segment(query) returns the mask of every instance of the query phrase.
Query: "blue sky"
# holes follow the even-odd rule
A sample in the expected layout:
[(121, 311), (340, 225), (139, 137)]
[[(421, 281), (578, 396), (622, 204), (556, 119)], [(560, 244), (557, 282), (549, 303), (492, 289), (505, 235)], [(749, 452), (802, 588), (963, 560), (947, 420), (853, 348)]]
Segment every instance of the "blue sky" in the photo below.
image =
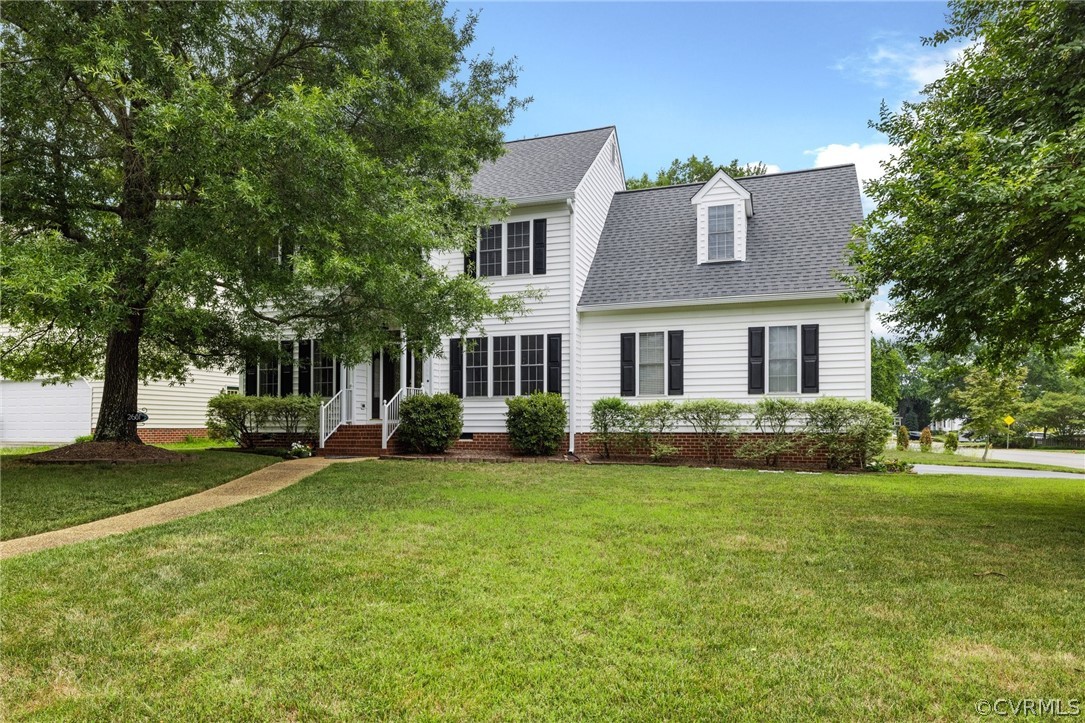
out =
[[(946, 4), (922, 2), (602, 3), (548, 2), (453, 2), (450, 11), (481, 10), (474, 54), (492, 51), (499, 60), (516, 56), (521, 70), (516, 94), (535, 98), (506, 131), (508, 139), (516, 139), (616, 124), (627, 176), (654, 172), (676, 157), (708, 155), (718, 163), (761, 161), (780, 171), (855, 162), (861, 181), (879, 174), (879, 162), (893, 152), (883, 136), (867, 126), (883, 100), (897, 108), (903, 100), (917, 98), (921, 86), (939, 77), (957, 47), (924, 48), (919, 39), (945, 27)], [(875, 311), (885, 310), (884, 295), (875, 302)]]

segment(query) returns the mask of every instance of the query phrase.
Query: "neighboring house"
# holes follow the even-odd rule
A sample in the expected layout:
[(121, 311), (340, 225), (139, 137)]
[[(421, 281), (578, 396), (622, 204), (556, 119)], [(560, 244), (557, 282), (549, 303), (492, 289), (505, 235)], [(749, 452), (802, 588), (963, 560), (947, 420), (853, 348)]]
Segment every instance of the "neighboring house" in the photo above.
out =
[(858, 179), (852, 165), (734, 179), (721, 172), (707, 182), (627, 192), (616, 130), (611, 127), (506, 143), (507, 153), (478, 172), (473, 191), (509, 200), (511, 215), (481, 230), (474, 254), (444, 253), (432, 261), (452, 273), (477, 273), (495, 295), (535, 289), (543, 293), (525, 315), (509, 321), (483, 320), (482, 333), (470, 339), (444, 339), (443, 354), (431, 360), (378, 352), (370, 361), (348, 369), (320, 354), (318, 341), (283, 341), (293, 364), (249, 365), (240, 382), (246, 394), (314, 393), (325, 396), (320, 438), (329, 453), (376, 453), (394, 444), (399, 400), (417, 390), (458, 394), (464, 401), (464, 448), (505, 449), (505, 397), (542, 390), (561, 393), (569, 405), (570, 451), (589, 442), (591, 405), (597, 398), (622, 395), (632, 400), (720, 398), (751, 402), (770, 394), (806, 399), (826, 395), (869, 400), (870, 303), (845, 303), (838, 298), (845, 287), (832, 273), (841, 268), (853, 225), (862, 221)]
[[(69, 384), (43, 385), (40, 381), (24, 382), (0, 380), (0, 442), (9, 443), (41, 442), (50, 443), (72, 442), (77, 436), (90, 434), (97, 418), (104, 383), (100, 380), (78, 379)], [(189, 382), (184, 385), (154, 382), (139, 386), (138, 407), (148, 414), (149, 420), (138, 427), (139, 436), (146, 442), (158, 443), (183, 440), (187, 436), (206, 436), (207, 400), (228, 388), (237, 389), (237, 376), (222, 371), (189, 369)]]

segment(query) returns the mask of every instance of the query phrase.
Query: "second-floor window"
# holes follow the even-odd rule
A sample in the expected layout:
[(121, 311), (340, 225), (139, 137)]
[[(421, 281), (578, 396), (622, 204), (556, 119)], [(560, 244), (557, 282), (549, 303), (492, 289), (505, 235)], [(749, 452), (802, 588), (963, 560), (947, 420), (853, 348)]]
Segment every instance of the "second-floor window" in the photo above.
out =
[(734, 258), (734, 205), (721, 205), (708, 208), (708, 257), (709, 261), (729, 260)]
[(507, 275), (531, 274), (531, 224), (527, 221), (521, 221), (507, 224)]
[(502, 276), (502, 224), (494, 224), (480, 230), (478, 263), (479, 267), (478, 275), (481, 277)]

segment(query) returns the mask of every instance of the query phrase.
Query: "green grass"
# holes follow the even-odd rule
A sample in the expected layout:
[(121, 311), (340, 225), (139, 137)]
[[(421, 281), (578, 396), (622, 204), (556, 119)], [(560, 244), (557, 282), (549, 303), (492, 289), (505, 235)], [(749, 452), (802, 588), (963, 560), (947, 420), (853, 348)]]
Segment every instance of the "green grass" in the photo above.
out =
[(1081, 467), (1076, 467), (996, 460), (990, 458), (985, 462), (981, 458), (963, 454), (946, 454), (942, 452), (923, 452), (914, 450), (902, 451), (892, 448), (885, 453), (885, 459), (895, 459), (913, 464), (928, 464), (973, 467), (987, 467), (1011, 470), (1018, 469), (1085, 473)]
[(45, 451), (53, 448), (58, 445), (44, 445), (40, 446), (14, 447), (0, 447), (0, 457), (5, 457), (20, 456), (31, 453)]
[(1085, 486), (1076, 481), (938, 476), (804, 475), (651, 467), (368, 462), (337, 465), (273, 496), (132, 534), (5, 561), (1, 608), (4, 719), (345, 720), (388, 719), (883, 720), (972, 718), (978, 699), (1080, 697), (1085, 681)]
[(231, 452), (195, 452), (189, 462), (147, 465), (141, 464), (32, 465), (15, 456), (5, 455), (0, 470), (0, 539), (10, 539), (71, 526), (138, 509), (198, 492), (221, 484), (277, 461), (271, 457)]

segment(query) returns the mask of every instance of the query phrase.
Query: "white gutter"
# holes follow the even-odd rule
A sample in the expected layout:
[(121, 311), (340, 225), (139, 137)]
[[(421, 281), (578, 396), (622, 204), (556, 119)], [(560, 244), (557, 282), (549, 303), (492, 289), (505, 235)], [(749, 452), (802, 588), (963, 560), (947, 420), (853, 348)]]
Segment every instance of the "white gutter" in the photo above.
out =
[(815, 291), (813, 292), (795, 292), (776, 294), (762, 294), (696, 299), (680, 299), (638, 302), (628, 302), (608, 304), (598, 304), (580, 305), (577, 309), (582, 312), (596, 312), (609, 311), (715, 305), (777, 301), (839, 299), (840, 292), (828, 291)]
[(570, 326), (569, 353), (569, 375), (570, 379), (569, 402), (569, 453), (575, 453), (575, 444), (577, 405), (577, 378), (576, 374), (577, 364), (577, 341), (578, 311), (576, 305), (576, 247), (575, 194), (566, 200), (570, 216), (570, 241), (569, 290), (570, 308), (569, 321)]

